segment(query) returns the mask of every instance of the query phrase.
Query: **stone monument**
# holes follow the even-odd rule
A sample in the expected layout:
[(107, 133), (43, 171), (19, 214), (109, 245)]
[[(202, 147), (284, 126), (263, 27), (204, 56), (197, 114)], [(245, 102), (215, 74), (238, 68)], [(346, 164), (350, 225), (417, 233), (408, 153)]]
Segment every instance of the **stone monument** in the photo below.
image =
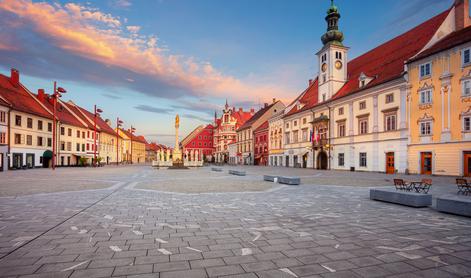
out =
[(177, 169), (184, 169), (188, 168), (184, 166), (184, 163), (182, 155), (182, 151), (180, 150), (179, 143), (179, 137), (178, 133), (179, 129), (179, 125), (180, 119), (178, 113), (175, 118), (175, 146), (172, 153), (172, 167), (170, 168)]

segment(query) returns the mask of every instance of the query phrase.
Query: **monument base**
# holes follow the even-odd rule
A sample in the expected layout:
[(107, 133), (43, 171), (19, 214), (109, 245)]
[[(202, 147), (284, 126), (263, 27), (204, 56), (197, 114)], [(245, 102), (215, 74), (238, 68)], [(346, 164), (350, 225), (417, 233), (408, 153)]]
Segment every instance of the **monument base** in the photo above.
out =
[(189, 168), (185, 166), (183, 161), (181, 160), (175, 160), (177, 161), (173, 161), (172, 166), (168, 167), (168, 169), (189, 169)]

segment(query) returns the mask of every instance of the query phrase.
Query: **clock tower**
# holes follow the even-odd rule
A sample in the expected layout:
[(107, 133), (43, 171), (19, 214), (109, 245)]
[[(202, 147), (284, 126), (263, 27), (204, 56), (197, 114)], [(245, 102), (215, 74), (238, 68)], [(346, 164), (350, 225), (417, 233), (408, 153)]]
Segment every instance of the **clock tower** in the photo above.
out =
[(318, 76), (319, 96), (319, 102), (323, 102), (331, 98), (347, 81), (347, 59), (348, 47), (345, 47), (342, 42), (344, 38), (343, 34), (338, 27), (338, 23), (340, 16), (338, 9), (331, 0), (331, 5), (327, 11), (327, 15), (325, 19), (327, 23), (327, 31), (321, 38), (324, 47), (317, 53), (318, 58), (319, 78)]

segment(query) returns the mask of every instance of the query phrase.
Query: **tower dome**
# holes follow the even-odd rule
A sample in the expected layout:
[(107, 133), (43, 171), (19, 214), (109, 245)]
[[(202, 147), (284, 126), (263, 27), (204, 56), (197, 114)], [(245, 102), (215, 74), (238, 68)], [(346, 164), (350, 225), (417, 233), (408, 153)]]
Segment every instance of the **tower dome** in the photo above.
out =
[(321, 38), (322, 42), (324, 45), (329, 44), (329, 43), (338, 45), (343, 46), (342, 42), (343, 42), (344, 37), (343, 33), (339, 30), (338, 26), (338, 22), (341, 16), (340, 15), (338, 8), (334, 5), (334, 1), (332, 0), (331, 0), (331, 5), (327, 11), (327, 15), (325, 19), (327, 23), (327, 32), (323, 34)]

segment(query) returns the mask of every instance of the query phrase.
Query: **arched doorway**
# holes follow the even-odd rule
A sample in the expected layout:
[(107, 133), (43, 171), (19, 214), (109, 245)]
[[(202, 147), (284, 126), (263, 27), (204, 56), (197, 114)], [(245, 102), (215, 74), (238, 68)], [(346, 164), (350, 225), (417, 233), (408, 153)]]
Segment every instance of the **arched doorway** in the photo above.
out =
[(45, 168), (49, 168), (51, 166), (53, 154), (52, 151), (48, 150), (46, 150), (43, 154), (42, 163), (42, 167)]
[(322, 151), (318, 154), (317, 159), (317, 169), (324, 170), (326, 170), (328, 166), (327, 155), (325, 151)]
[(303, 156), (302, 166), (303, 168), (307, 168), (307, 164), (308, 156), (309, 153), (305, 153)]

